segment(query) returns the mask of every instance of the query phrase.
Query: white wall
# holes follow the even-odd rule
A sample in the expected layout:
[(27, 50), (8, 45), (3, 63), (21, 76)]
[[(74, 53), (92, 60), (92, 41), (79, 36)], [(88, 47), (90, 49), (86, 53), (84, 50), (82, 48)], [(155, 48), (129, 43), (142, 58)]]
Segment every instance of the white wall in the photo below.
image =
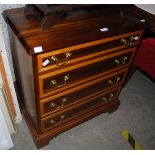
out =
[(155, 4), (136, 4), (136, 6), (150, 13), (155, 15)]
[(3, 62), (6, 74), (6, 78), (7, 78), (10, 90), (13, 100), (17, 116), (16, 116), (15, 120), (16, 122), (20, 122), (22, 118), (21, 115), (19, 108), (19, 106), (15, 90), (12, 75), (10, 69), (9, 61), (8, 56), (8, 48), (6, 48), (6, 45), (4, 40), (3, 33), (1, 25), (0, 26), (0, 50), (2, 51), (1, 55), (2, 55)]
[(12, 148), (13, 146), (12, 140), (7, 127), (5, 122), (4, 117), (0, 108), (0, 150), (6, 150)]
[(14, 72), (11, 53), (10, 47), (8, 34), (7, 27), (7, 26), (2, 16), (3, 11), (9, 9), (13, 8), (17, 8), (25, 6), (24, 4), (0, 4), (0, 24), (2, 28), (2, 33), (5, 44), (7, 56), (9, 61), (11, 71), (13, 79), (13, 80), (15, 79), (14, 76)]
[(0, 108), (2, 111), (6, 124), (10, 133), (11, 134), (15, 133), (15, 128), (16, 130), (13, 119), (10, 112), (9, 111), (8, 102), (7, 97), (5, 93), (5, 88), (3, 86), (3, 81), (1, 76), (1, 72), (0, 75)]

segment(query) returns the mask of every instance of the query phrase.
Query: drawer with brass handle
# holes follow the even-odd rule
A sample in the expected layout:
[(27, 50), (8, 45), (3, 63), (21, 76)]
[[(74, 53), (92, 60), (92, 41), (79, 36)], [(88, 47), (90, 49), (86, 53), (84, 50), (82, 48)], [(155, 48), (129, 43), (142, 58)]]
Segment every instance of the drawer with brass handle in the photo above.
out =
[[(60, 62), (59, 58), (55, 56), (53, 56), (50, 58), (51, 62), (52, 63), (56, 65), (57, 66), (63, 66), (67, 64), (68, 64), (69, 60), (69, 58), (71, 58), (72, 53), (70, 52), (68, 52), (64, 54), (64, 58), (60, 58), (64, 60), (64, 62)], [(61, 55), (60, 55), (61, 57), (63, 56)], [(45, 61), (44, 58), (43, 61)], [(45, 57), (45, 59), (46, 59), (46, 58)]]
[(134, 35), (129, 37), (123, 38), (122, 37), (121, 42), (124, 46), (128, 47), (129, 46), (133, 46), (135, 43), (136, 42), (140, 39), (138, 35)]
[(71, 47), (59, 50), (53, 51), (49, 52), (51, 53), (40, 54), (37, 59), (38, 63), (38, 72), (45, 71), (49, 69), (55, 70), (61, 67), (68, 67), (68, 66), (76, 64), (78, 62), (94, 58), (94, 56), (99, 56), (103, 54), (107, 53), (111, 51), (118, 50), (131, 46), (137, 45), (141, 37), (141, 31), (137, 31), (137, 32), (130, 33), (118, 36), (113, 38), (109, 38), (105, 40), (101, 41), (98, 42), (100, 43), (94, 44), (93, 42), (91, 46), (91, 43), (83, 44), (81, 44), (81, 48), (79, 45), (71, 48)]
[(128, 70), (126, 69), (124, 69), (120, 71), (109, 75), (105, 76), (105, 78), (101, 80), (97, 79), (98, 80), (94, 80), (94, 84), (92, 83), (86, 85), (88, 86), (84, 86), (77, 89), (77, 87), (74, 91), (74, 88), (71, 93), (66, 92), (66, 94), (60, 97), (55, 98), (51, 99), (46, 99), (40, 102), (40, 113), (42, 117), (43, 117), (52, 113), (54, 113), (58, 111), (73, 105), (73, 104), (77, 104), (82, 101), (80, 100), (85, 100), (85, 98), (90, 98), (88, 97), (93, 96), (107, 90), (119, 85), (122, 84), (126, 76)]
[(89, 80), (89, 78), (93, 78), (93, 76), (97, 77), (96, 76), (101, 73), (107, 73), (129, 65), (131, 61), (135, 51), (135, 47), (130, 49), (115, 53), (116, 54), (111, 54), (107, 56), (104, 56), (98, 59), (101, 60), (101, 61), (82, 67), (63, 73), (53, 76), (50, 74), (54, 74), (53, 72), (51, 73), (39, 76), (40, 98), (45, 96), (49, 94), (55, 93), (63, 89), (69, 89), (66, 87), (72, 87), (79, 84)]
[(88, 108), (95, 106), (97, 106), (101, 104), (109, 104), (107, 103), (115, 99), (116, 99), (120, 91), (120, 87), (118, 87), (116, 88), (108, 91), (95, 96), (95, 97), (90, 98), (86, 100), (85, 100), (78, 105), (73, 106), (69, 109), (65, 109), (62, 113), (62, 111), (58, 112), (57, 113), (46, 117), (42, 119), (41, 118), (42, 130), (45, 130), (56, 127), (56, 126), (61, 124), (65, 122), (69, 119), (71, 119), (77, 115), (82, 111), (83, 111)]
[(69, 81), (70, 77), (69, 75), (65, 75), (63, 78), (64, 82), (63, 83), (58, 85), (58, 84), (56, 80), (52, 80), (51, 79), (50, 84), (52, 87), (56, 87), (59, 88), (64, 86), (68, 83), (66, 82)]

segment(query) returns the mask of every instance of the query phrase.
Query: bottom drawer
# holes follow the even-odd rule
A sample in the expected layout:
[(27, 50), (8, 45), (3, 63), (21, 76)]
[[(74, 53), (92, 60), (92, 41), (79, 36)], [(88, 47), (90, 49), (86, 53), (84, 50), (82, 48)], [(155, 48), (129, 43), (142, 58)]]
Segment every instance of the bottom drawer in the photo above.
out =
[(74, 107), (71, 107), (55, 114), (49, 116), (42, 119), (41, 120), (41, 129), (43, 130), (41, 131), (50, 129), (62, 124), (71, 119), (72, 119), (80, 114), (81, 116), (81, 113), (86, 111), (88, 109), (92, 107), (96, 108), (95, 107), (101, 104), (107, 104), (111, 101), (112, 101), (117, 98), (120, 91), (120, 87), (118, 87), (101, 94), (93, 98), (91, 98), (85, 101), (79, 105), (75, 105)]

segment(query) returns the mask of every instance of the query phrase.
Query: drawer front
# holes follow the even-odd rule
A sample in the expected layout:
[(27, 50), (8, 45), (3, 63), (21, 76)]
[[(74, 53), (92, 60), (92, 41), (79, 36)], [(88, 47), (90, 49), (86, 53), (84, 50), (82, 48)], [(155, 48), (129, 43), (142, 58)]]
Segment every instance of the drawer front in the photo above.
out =
[[(80, 113), (92, 107), (95, 107), (101, 104), (107, 104), (111, 101), (112, 101), (118, 97), (120, 91), (120, 87), (119, 87), (104, 93), (103, 93), (99, 95), (94, 98), (92, 98), (82, 103), (81, 104), (81, 105), (70, 108), (72, 109), (67, 109), (62, 112), (61, 112), (51, 115), (48, 117), (43, 118), (41, 121), (42, 130), (47, 130), (55, 127), (64, 123), (69, 120), (74, 118), (75, 117)], [(106, 101), (105, 99), (106, 97)]]
[(130, 46), (131, 47), (138, 44), (140, 40), (142, 32), (143, 31), (138, 31), (130, 33), (129, 33), (106, 39), (100, 40), (93, 42), (83, 44), (74, 46), (59, 50), (44, 54), (40, 54), (38, 57), (38, 72), (46, 71), (47, 70), (52, 69), (52, 71), (58, 69), (62, 67), (64, 68), (75, 64), (85, 60), (92, 59), (93, 59), (94, 56), (99, 56), (103, 54), (107, 53), (111, 51), (118, 50), (129, 47)]
[[(40, 103), (40, 113), (42, 117), (43, 117), (50, 114), (58, 111), (73, 105), (73, 104), (77, 104), (83, 100), (87, 99), (85, 98), (90, 98), (90, 96), (92, 96), (96, 95), (113, 87), (115, 87), (123, 83), (126, 76), (128, 70), (126, 69), (125, 69), (115, 73), (111, 74), (107, 76), (105, 76), (105, 78), (101, 80), (98, 79), (97, 81), (95, 80), (94, 79), (94, 84), (90, 83), (90, 84), (81, 88), (75, 90), (68, 94), (66, 94), (60, 97), (58, 97), (55, 99), (51, 99), (47, 101), (43, 102)], [(106, 101), (106, 98), (105, 99)]]
[(112, 69), (113, 71), (126, 66), (130, 64), (136, 48), (131, 48), (133, 49), (130, 49), (113, 54), (99, 58), (98, 62), (94, 63), (93, 64), (91, 60), (89, 65), (75, 69), (77, 68), (73, 66), (73, 70), (72, 71), (68, 71), (62, 74), (60, 70), (57, 72), (60, 72), (61, 74), (51, 76), (53, 75), (50, 74), (54, 74), (53, 72), (51, 73), (39, 76), (40, 98), (53, 93), (64, 90), (69, 88), (87, 81), (94, 76), (96, 77), (98, 74), (111, 72)]

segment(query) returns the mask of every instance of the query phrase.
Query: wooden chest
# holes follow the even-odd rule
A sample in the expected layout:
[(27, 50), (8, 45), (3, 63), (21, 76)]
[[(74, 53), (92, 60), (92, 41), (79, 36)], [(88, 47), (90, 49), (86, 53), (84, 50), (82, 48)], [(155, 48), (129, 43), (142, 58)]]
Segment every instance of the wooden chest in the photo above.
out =
[(83, 8), (68, 11), (60, 20), (56, 20), (60, 14), (51, 14), (47, 18), (55, 24), (44, 23), (48, 19), (33, 6), (22, 8), (8, 10), (3, 13), (4, 18), (8, 24), (10, 38), (17, 85), (22, 103), (22, 110), (30, 130), (35, 143), (38, 148), (47, 145), (50, 140), (57, 135), (101, 113), (106, 112), (110, 113), (116, 110), (120, 104), (119, 95), (123, 86), (127, 79), (132, 63), (143, 33), (144, 25), (137, 21), (132, 19), (124, 14), (114, 5), (103, 5), (92, 8), (82, 7)]

